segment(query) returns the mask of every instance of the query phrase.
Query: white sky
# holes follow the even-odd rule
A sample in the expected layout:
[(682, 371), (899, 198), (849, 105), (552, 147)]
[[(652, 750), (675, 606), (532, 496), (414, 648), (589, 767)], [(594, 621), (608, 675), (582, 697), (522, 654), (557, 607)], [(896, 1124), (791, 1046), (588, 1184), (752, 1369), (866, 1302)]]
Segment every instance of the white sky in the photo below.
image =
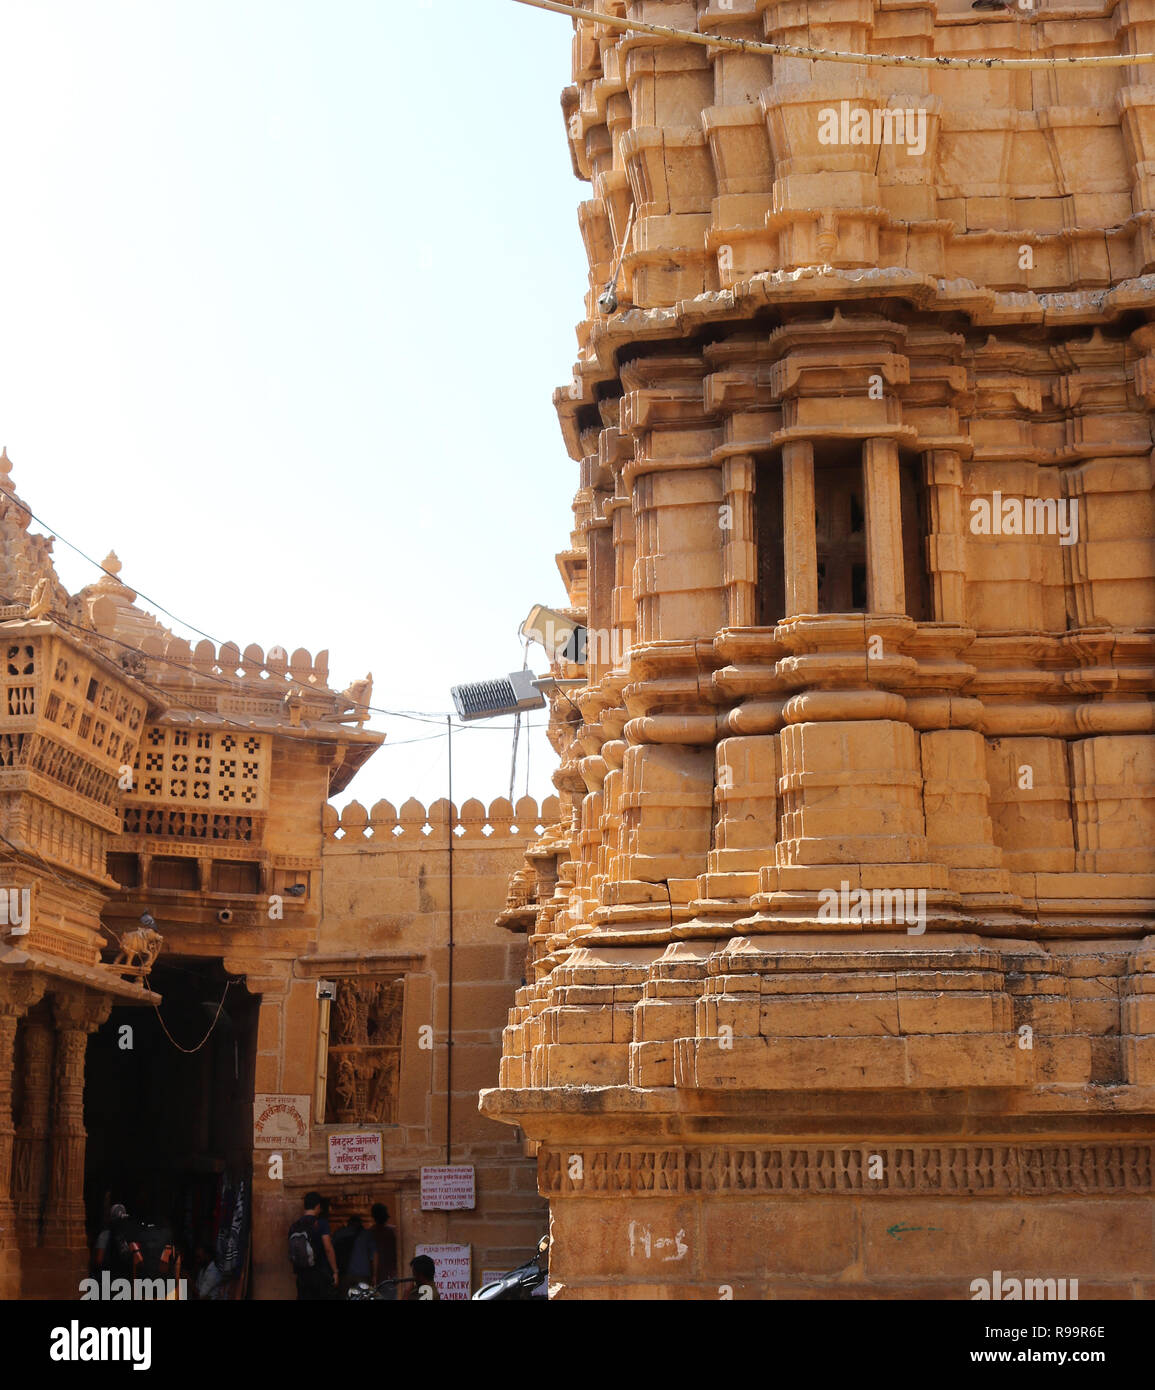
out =
[[(523, 664), (517, 628), (533, 603), (565, 603), (553, 555), (567, 544), (577, 473), (562, 444), (550, 393), (570, 378), (586, 268), (575, 207), (590, 191), (572, 176), (558, 96), (570, 76), (570, 22), (500, 0), (4, 0), (0, 10), (0, 429), (18, 491), (49, 525), (98, 560), (115, 547), (126, 581), (218, 640), (330, 650), (334, 686), (373, 671), (375, 705), (448, 712), (450, 685), (501, 675)], [(444, 796), (447, 740), (405, 744), (438, 728), (375, 715), (390, 737), (341, 800)], [(455, 801), (508, 793), (511, 720), (502, 719), (454, 731)], [(554, 756), (540, 731), (531, 738), (530, 794), (550, 795)], [(70, 591), (100, 576), (57, 541), (56, 566)], [(523, 739), (516, 795), (527, 786)]]

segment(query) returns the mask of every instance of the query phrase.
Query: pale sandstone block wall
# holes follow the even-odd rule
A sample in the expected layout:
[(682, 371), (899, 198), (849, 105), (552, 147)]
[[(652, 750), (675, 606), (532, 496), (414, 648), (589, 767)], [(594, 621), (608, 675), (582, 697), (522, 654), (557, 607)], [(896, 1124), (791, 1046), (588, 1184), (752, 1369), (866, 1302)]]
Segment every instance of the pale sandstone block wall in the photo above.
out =
[[(526, 970), (526, 939), (494, 925), (494, 915), (505, 904), (509, 879), (555, 806), (524, 798), (514, 806), (501, 797), (488, 807), (470, 799), (453, 818), (463, 832), (453, 843), (454, 922), (452, 1163), (476, 1166), (477, 1206), (473, 1212), (421, 1212), (420, 1167), (445, 1164), (448, 1006), (449, 806), (443, 800), (427, 808), (412, 799), (398, 810), (381, 801), (369, 811), (352, 801), (340, 814), (326, 806), (322, 834), (323, 906), (314, 951), (297, 961), (283, 1012), (263, 1006), (257, 1090), (314, 1094), (317, 1085), (321, 1012), (316, 996), (316, 979), (404, 978), (404, 998), (395, 1124), (364, 1123), (357, 1128), (384, 1129), (385, 1173), (379, 1178), (330, 1176), (327, 1171), (327, 1136), (351, 1126), (326, 1124), (317, 1114), (309, 1152), (285, 1151), (284, 1182), (271, 1184), (261, 1169), (266, 1157), (257, 1153), (255, 1179), (262, 1230), (272, 1233), (258, 1271), (260, 1297), (291, 1296), (280, 1235), (297, 1213), (303, 1193), (313, 1186), (328, 1196), (339, 1218), (354, 1210), (366, 1216), (371, 1202), (384, 1199), (399, 1231), (403, 1267), (419, 1243), (471, 1243), (476, 1287), (482, 1269), (510, 1269), (530, 1256), (547, 1223), (546, 1206), (536, 1192), (535, 1166), (515, 1133), (478, 1113), (478, 1091), (496, 1083), (506, 1014)], [(432, 1047), (421, 1046), (425, 1027)]]

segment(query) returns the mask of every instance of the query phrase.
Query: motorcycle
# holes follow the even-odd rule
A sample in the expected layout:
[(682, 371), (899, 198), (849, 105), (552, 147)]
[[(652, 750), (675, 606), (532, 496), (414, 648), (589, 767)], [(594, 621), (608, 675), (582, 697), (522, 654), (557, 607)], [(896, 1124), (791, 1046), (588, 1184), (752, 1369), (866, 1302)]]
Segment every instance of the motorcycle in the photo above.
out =
[(498, 1280), (482, 1287), (473, 1294), (472, 1301), (517, 1301), (544, 1300), (548, 1298), (548, 1258), (549, 1238), (547, 1234), (540, 1240), (534, 1257)]
[(384, 1280), (376, 1285), (365, 1282), (359, 1282), (350, 1286), (345, 1295), (346, 1301), (396, 1301), (398, 1297), (398, 1286), (415, 1282), (412, 1278), (394, 1278)]

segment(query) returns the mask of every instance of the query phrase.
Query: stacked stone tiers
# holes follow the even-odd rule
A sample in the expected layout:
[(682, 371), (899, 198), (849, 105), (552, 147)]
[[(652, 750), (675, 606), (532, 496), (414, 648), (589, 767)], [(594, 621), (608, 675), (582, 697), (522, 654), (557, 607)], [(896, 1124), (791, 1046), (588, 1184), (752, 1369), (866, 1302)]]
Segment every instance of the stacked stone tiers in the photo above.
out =
[[(481, 1103), (538, 1144), (540, 1190), (551, 1199), (555, 1293), (575, 1297), (965, 1296), (994, 1270), (1082, 1279), (1082, 1296), (1152, 1296), (1151, 1150), (1155, 1137), (1155, 509), (1152, 502), (1155, 329), (1150, 65), (1025, 71), (886, 68), (723, 51), (578, 21), (564, 109), (575, 168), (592, 189), (579, 214), (591, 275), (572, 382), (555, 394), (566, 447), (581, 469), (569, 546), (559, 559), (571, 607), (591, 632), (584, 687), (552, 698), (561, 816), (538, 850), (529, 975), (505, 1030), (501, 1080)], [(734, 37), (917, 56), (1075, 57), (1155, 51), (1155, 2), (1126, 0), (1104, 15), (1050, 5), (979, 15), (968, 5), (602, 0), (614, 14)], [(905, 143), (829, 142), (829, 112), (904, 112)], [(615, 313), (596, 303), (620, 256)], [(878, 902), (918, 906), (913, 919), (877, 914)]]

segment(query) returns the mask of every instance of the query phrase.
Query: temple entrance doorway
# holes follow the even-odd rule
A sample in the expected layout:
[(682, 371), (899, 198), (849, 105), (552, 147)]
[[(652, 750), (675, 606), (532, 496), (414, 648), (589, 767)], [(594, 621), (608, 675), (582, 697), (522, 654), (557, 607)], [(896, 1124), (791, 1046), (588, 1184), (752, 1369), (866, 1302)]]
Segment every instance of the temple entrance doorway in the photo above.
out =
[(248, 994), (243, 980), (228, 976), (219, 960), (171, 957), (153, 967), (149, 982), (164, 1002), (157, 1008), (117, 1007), (89, 1043), (85, 1095), (86, 1154), (85, 1201), (90, 1244), (105, 1224), (112, 1203), (124, 1203), (133, 1219), (171, 1227), (193, 1298), (196, 1273), (210, 1259), (233, 1262), (236, 1271), (219, 1288), (230, 1297), (246, 1296), (252, 1197), (251, 1171), (252, 1119), (259, 997)]

